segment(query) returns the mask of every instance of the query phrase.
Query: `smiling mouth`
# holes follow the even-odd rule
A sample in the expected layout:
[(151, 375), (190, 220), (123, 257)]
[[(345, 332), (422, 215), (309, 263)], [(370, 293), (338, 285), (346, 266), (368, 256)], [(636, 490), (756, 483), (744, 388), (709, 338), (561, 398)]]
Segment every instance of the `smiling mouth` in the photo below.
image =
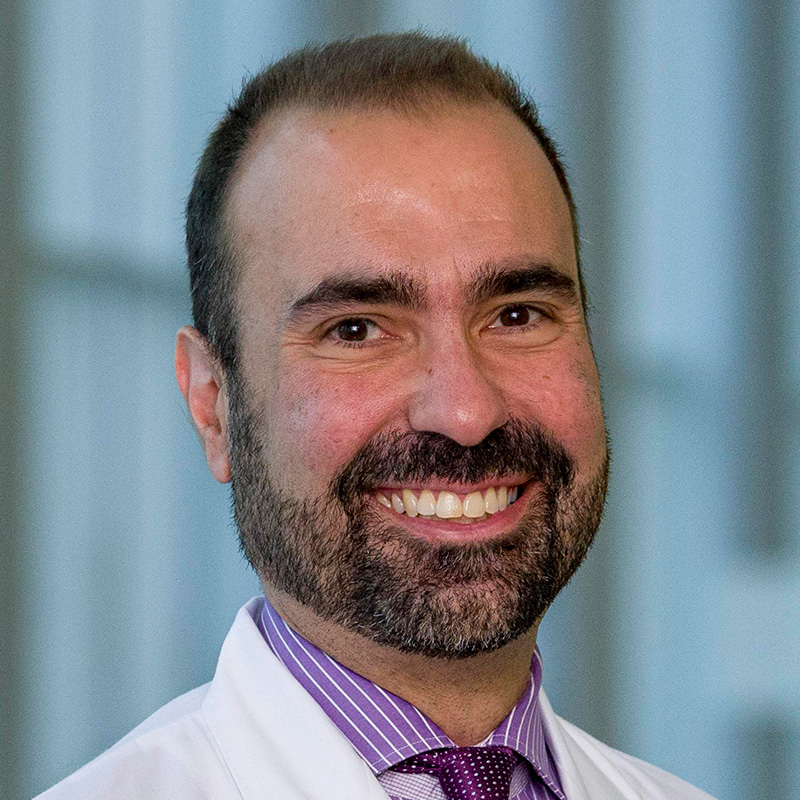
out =
[(526, 483), (512, 486), (502, 485), (492, 486), (484, 490), (461, 494), (449, 491), (435, 491), (427, 489), (379, 489), (374, 494), (379, 503), (397, 514), (413, 518), (418, 517), (423, 519), (438, 520), (469, 524), (479, 522), (505, 510), (508, 506), (512, 505), (525, 490)]

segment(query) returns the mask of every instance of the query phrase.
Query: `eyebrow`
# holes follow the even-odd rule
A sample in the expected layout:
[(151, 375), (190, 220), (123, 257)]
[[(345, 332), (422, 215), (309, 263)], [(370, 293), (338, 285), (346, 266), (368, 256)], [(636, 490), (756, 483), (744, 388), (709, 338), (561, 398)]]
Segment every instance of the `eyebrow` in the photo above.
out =
[(482, 268), (467, 290), (467, 300), (472, 304), (478, 304), (497, 297), (536, 291), (543, 291), (570, 303), (580, 304), (580, 295), (575, 280), (559, 269), (549, 264), (532, 262), (517, 266), (505, 266), (501, 263), (487, 265)]
[[(426, 291), (404, 273), (397, 272), (373, 277), (366, 277), (355, 274), (327, 278), (290, 304), (285, 315), (285, 324), (292, 324), (315, 312), (362, 304), (375, 305), (393, 305), (415, 311), (423, 310), (426, 305)], [(484, 265), (465, 290), (467, 303), (478, 304), (497, 297), (535, 291), (544, 291), (571, 303), (580, 304), (580, 297), (576, 282), (561, 270), (547, 263), (523, 262), (515, 261), (511, 263), (498, 262)]]
[(320, 309), (327, 309), (354, 304), (393, 305), (413, 310), (421, 310), (425, 303), (425, 292), (407, 276), (401, 273), (391, 273), (383, 276), (365, 278), (357, 275), (336, 277), (325, 279), (307, 293), (291, 303), (286, 316), (288, 322), (295, 321), (299, 318)]

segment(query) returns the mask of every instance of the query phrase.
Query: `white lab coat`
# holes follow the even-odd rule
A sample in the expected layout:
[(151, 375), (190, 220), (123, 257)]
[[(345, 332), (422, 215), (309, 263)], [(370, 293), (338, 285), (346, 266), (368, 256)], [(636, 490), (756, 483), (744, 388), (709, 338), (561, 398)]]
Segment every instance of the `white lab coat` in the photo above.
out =
[[(387, 796), (372, 772), (319, 706), (271, 653), (254, 622), (261, 603), (256, 597), (241, 609), (224, 643), (213, 680), (167, 704), (102, 755), (37, 798), (41, 800), (305, 800), (387, 800)], [(556, 716), (543, 693), (541, 699), (543, 717), (568, 800), (710, 800), (710, 796), (662, 770), (614, 750)]]

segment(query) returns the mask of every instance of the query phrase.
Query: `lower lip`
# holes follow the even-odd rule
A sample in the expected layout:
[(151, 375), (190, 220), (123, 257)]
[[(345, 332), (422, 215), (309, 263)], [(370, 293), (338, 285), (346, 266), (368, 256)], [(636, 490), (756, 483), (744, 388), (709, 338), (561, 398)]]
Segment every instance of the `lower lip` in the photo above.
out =
[(417, 537), (440, 543), (481, 541), (508, 534), (519, 522), (532, 498), (539, 491), (540, 483), (530, 483), (525, 486), (524, 490), (513, 504), (481, 521), (469, 523), (454, 522), (436, 517), (410, 517), (404, 514), (399, 514), (383, 505), (373, 495), (373, 505), (381, 514), (395, 525), (402, 527)]

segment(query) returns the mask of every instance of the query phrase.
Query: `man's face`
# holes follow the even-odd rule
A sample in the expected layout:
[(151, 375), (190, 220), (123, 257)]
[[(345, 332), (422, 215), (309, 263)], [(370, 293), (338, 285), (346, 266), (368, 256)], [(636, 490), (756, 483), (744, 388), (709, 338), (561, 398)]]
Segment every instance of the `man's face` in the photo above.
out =
[(317, 614), (386, 645), (435, 656), (459, 657), (501, 646), (531, 627), (580, 563), (599, 522), (607, 476), (607, 453), (598, 381), (579, 294), (575, 250), (567, 201), (543, 152), (522, 124), (499, 105), (450, 106), (425, 116), (403, 116), (390, 112), (287, 112), (261, 129), (242, 162), (227, 211), (241, 269), (237, 291), (240, 362), (237, 380), (229, 387), (231, 460), (235, 512), (245, 550), (267, 586), (287, 592)]

